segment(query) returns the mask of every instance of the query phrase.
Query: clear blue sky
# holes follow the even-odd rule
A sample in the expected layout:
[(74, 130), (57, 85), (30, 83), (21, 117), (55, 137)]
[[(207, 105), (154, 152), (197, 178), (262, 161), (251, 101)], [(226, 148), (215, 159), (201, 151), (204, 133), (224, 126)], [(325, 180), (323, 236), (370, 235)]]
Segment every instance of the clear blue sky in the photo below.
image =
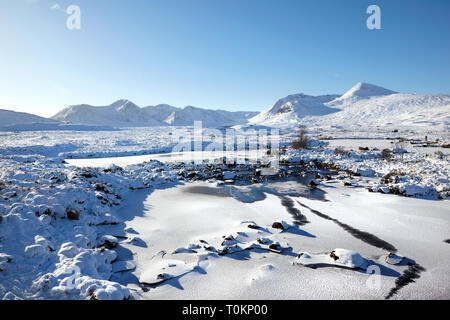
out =
[[(276, 0), (50, 0), (0, 0), (0, 107), (47, 116), (52, 115), (67, 105), (85, 103), (96, 105), (107, 105), (120, 98), (129, 99), (141, 106), (166, 103), (178, 106), (190, 105), (231, 110), (263, 110), (280, 98), (290, 94), (303, 92), (308, 94), (343, 93), (359, 81), (373, 83), (396, 91), (418, 93), (450, 93), (450, 0), (352, 0)], [(371, 4), (380, 5), (382, 15), (382, 30), (367, 30), (366, 25), (366, 9)], [(81, 9), (81, 30), (67, 30), (65, 9), (71, 4), (79, 5)], [(51, 9), (57, 2), (61, 9)]]

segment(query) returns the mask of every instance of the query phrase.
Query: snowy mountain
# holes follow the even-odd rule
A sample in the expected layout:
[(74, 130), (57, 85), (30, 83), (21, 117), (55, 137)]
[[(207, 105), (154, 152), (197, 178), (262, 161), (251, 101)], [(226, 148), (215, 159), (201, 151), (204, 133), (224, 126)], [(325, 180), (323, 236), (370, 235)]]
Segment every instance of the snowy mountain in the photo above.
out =
[(28, 113), (16, 112), (8, 110), (0, 109), (0, 127), (12, 125), (24, 124), (41, 123), (55, 123), (58, 121), (51, 120)]
[(108, 106), (98, 107), (87, 105), (77, 105), (66, 108), (51, 118), (51, 119), (75, 124), (96, 125), (105, 125), (119, 127), (167, 126), (171, 125), (178, 126), (192, 126), (195, 121), (202, 121), (204, 127), (229, 126), (239, 124), (246, 123), (249, 118), (257, 114), (256, 112), (231, 112), (220, 110), (211, 110), (198, 108), (190, 106), (183, 108), (179, 108), (164, 104), (142, 108), (127, 100), (119, 100)]
[(248, 124), (281, 127), (289, 127), (301, 125), (316, 126), (337, 126), (341, 127), (364, 126), (405, 125), (450, 126), (450, 95), (434, 95), (402, 94), (377, 86), (364, 83), (359, 83), (340, 97), (332, 96), (324, 96), (314, 97), (303, 95), (292, 95), (279, 100), (275, 105), (250, 120)]
[(450, 125), (450, 95), (425, 95), (397, 93), (389, 95), (369, 97), (355, 100), (339, 101), (333, 101), (328, 104), (330, 107), (341, 108), (342, 111), (321, 118), (309, 119), (316, 125), (330, 125), (350, 127), (353, 126), (384, 126), (388, 125), (393, 126), (425, 126), (431, 128), (438, 126), (446, 127)]
[(343, 95), (334, 101), (354, 100), (352, 101), (363, 99), (365, 99), (377, 96), (384, 96), (389, 95), (397, 93), (396, 92), (374, 85), (369, 84), (360, 82), (349, 90)]
[(263, 124), (268, 126), (273, 125), (282, 124), (286, 125), (298, 122), (302, 118), (309, 116), (321, 116), (335, 112), (340, 111), (339, 109), (330, 108), (324, 104), (340, 97), (337, 95), (311, 96), (303, 94), (296, 94), (294, 95), (290, 95), (277, 101), (272, 107), (249, 120), (249, 124)]
[(187, 107), (173, 111), (164, 121), (168, 124), (178, 126), (189, 126), (193, 125), (195, 121), (201, 120), (204, 127), (209, 127), (229, 126), (247, 123), (248, 119), (257, 114), (257, 112), (232, 112), (221, 110), (211, 110), (198, 108), (191, 106), (187, 106)]
[(94, 125), (103, 125), (121, 127), (159, 126), (167, 125), (159, 120), (154, 118), (151, 114), (147, 113), (145, 109), (142, 109), (130, 101), (128, 100), (118, 100), (110, 105), (99, 107), (84, 104), (71, 106), (64, 109), (51, 118), (52, 119), (73, 124)]

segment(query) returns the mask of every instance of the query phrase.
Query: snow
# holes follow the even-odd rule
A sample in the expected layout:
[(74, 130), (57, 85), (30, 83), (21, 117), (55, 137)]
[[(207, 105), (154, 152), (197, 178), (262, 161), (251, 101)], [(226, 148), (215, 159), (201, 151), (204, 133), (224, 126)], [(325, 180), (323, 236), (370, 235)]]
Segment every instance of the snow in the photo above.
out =
[[(450, 180), (449, 145), (449, 116), (450, 96), (404, 94), (361, 83), (343, 96), (321, 96), (293, 95), (280, 100), (274, 107), (252, 119), (253, 128), (273, 125), (281, 128), (280, 170), (263, 167), (277, 156), (264, 150), (171, 152), (175, 144), (173, 137), (181, 129), (185, 142), (193, 132), (193, 127), (177, 127), (203, 118), (208, 126), (237, 124), (244, 129), (251, 113), (232, 114), (189, 107), (181, 109), (165, 105), (141, 108), (124, 99), (106, 107), (74, 106), (57, 115), (72, 124), (40, 121), (28, 116), (4, 113), (8, 130), (0, 133), (0, 299), (385, 299), (448, 299), (450, 278), (448, 247)], [(309, 148), (300, 150), (289, 148), (300, 124), (307, 125)], [(263, 161), (242, 165), (227, 165), (213, 162), (224, 157)], [(380, 152), (386, 148), (393, 150), (392, 154), (383, 158)], [(210, 141), (208, 131), (204, 130), (204, 149)], [(256, 175), (270, 170), (273, 176)], [(146, 127), (125, 127), (127, 123)], [(367, 284), (375, 278), (376, 287)]]
[(325, 104), (337, 97), (334, 95), (314, 97), (302, 94), (288, 96), (277, 101), (274, 106), (250, 119), (248, 124), (252, 125), (256, 124), (269, 126), (275, 123), (282, 123), (290, 125), (294, 122), (299, 121), (299, 119), (309, 116), (321, 116), (339, 111), (339, 109), (328, 108)]
[(272, 107), (249, 120), (249, 125), (268, 126), (286, 128), (297, 127), (302, 124), (308, 127), (319, 127), (323, 130), (327, 128), (345, 128), (350, 131), (356, 131), (362, 128), (366, 130), (370, 128), (375, 132), (377, 127), (387, 126), (394, 129), (409, 126), (416, 128), (424, 128), (438, 127), (442, 130), (447, 130), (450, 123), (450, 95), (426, 95), (399, 93), (373, 85), (360, 83), (341, 96), (330, 99), (334, 96), (317, 97), (307, 96), (302, 94), (289, 96), (280, 100)]
[[(142, 282), (149, 275), (149, 284), (164, 280), (167, 285), (160, 285), (149, 291), (139, 289), (139, 284), (130, 280), (123, 281), (136, 290), (136, 297), (146, 299), (255, 299), (263, 298), (280, 299), (322, 298), (343, 299), (354, 298), (383, 299), (407, 266), (400, 263), (393, 265), (386, 261), (389, 253), (357, 239), (336, 225), (299, 207), (311, 222), (300, 228), (283, 231), (271, 227), (272, 223), (281, 218), (288, 221), (292, 219), (280, 204), (278, 197), (269, 194), (265, 199), (251, 203), (242, 203), (238, 199), (218, 197), (202, 193), (193, 195), (185, 190), (192, 186), (188, 185), (150, 192), (144, 192), (136, 197), (144, 200), (144, 214), (134, 218), (127, 215), (127, 224), (140, 233), (150, 246), (146, 248), (127, 246), (134, 253), (137, 267), (132, 273)], [(448, 204), (377, 194), (369, 194), (363, 190), (352, 190), (336, 187), (327, 190), (327, 201), (300, 199), (299, 201), (314, 209), (337, 218), (354, 227), (371, 232), (394, 244), (399, 251), (423, 265), (427, 270), (416, 283), (408, 286), (395, 295), (396, 300), (422, 297), (435, 298), (449, 296), (448, 286), (442, 284), (448, 282), (448, 257), (445, 244), (440, 239), (448, 233)], [(370, 275), (363, 271), (370, 266), (381, 268), (380, 289), (365, 286)], [(301, 252), (309, 252), (310, 256), (319, 258), (322, 268), (302, 268), (297, 257)], [(283, 243), (283, 251), (264, 250), (262, 243), (274, 241)], [(131, 197), (119, 214), (136, 210), (140, 205)], [(219, 187), (211, 183), (197, 182), (192, 185), (213, 188)], [(339, 257), (337, 261), (330, 257), (330, 252)], [(259, 229), (248, 228), (248, 224), (257, 225)], [(435, 248), (435, 253), (428, 250), (429, 245)], [(165, 275), (160, 279), (154, 279), (159, 274)], [(182, 247), (192, 250), (173, 250)], [(347, 249), (333, 249), (337, 246)], [(220, 251), (227, 246), (227, 252)], [(430, 214), (423, 215), (424, 209)], [(168, 265), (173, 265), (173, 273)], [(402, 209), (407, 204), (408, 210)]]
[(363, 269), (367, 269), (368, 262), (358, 253), (351, 250), (343, 249), (334, 249), (331, 253), (321, 254), (312, 254), (305, 252), (300, 253), (298, 260), (294, 263), (301, 264), (307, 266), (325, 265), (343, 267), (354, 269), (359, 268)]
[(396, 92), (374, 85), (360, 82), (353, 87), (340, 97), (334, 101), (340, 101), (350, 99), (355, 99), (368, 98), (378, 96), (382, 96), (389, 95), (397, 93)]
[(52, 117), (52, 119), (73, 124), (120, 127), (144, 127), (167, 126), (190, 126), (194, 125), (194, 121), (202, 121), (204, 127), (211, 127), (228, 126), (246, 123), (247, 119), (255, 115), (255, 112), (231, 112), (220, 110), (210, 110), (188, 106), (184, 108), (178, 108), (168, 105), (160, 105), (141, 108), (135, 104), (128, 100), (123, 99), (115, 102), (108, 106), (98, 107), (83, 104), (67, 107)]
[(35, 123), (50, 124), (58, 121), (51, 120), (31, 114), (11, 111), (2, 109), (0, 109), (0, 127), (17, 124), (30, 124)]

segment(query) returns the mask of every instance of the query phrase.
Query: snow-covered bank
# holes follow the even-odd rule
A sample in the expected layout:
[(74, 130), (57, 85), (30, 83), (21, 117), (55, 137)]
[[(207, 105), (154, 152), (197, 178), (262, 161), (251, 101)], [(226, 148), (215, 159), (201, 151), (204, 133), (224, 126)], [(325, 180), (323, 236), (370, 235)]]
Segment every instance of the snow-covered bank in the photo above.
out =
[[(172, 132), (162, 128), (101, 132), (30, 132), (1, 134), (0, 153), (0, 298), (51, 299), (204, 298), (262, 298), (369, 298), (448, 298), (448, 259), (445, 255), (448, 248), (449, 205), (447, 200), (449, 188), (449, 163), (446, 154), (437, 154), (427, 144), (424, 153), (415, 152), (415, 143), (405, 155), (400, 150), (382, 157), (385, 140), (352, 140), (342, 149), (338, 140), (318, 140), (320, 133), (312, 132), (310, 149), (293, 150), (289, 147), (294, 131), (289, 129), (281, 135), (281, 169), (272, 176), (263, 176), (264, 165), (189, 164), (195, 158), (173, 158), (169, 152), (173, 146)], [(366, 262), (379, 267), (382, 275), (380, 290), (367, 288)], [(419, 277), (415, 283), (400, 288), (396, 283), (409, 283), (400, 277), (411, 274)], [(390, 265), (394, 252), (404, 258), (399, 265)], [(212, 152), (201, 154), (208, 160), (220, 158), (224, 155)], [(263, 163), (277, 156), (277, 152), (264, 152)], [(326, 261), (326, 265), (311, 270), (311, 261)], [(430, 142), (449, 143), (445, 138), (430, 138)], [(255, 161), (256, 153), (241, 156)], [(342, 261), (333, 260), (337, 253), (342, 255)], [(382, 194), (390, 192), (411, 197)], [(369, 139), (371, 132), (362, 132)]]
[(127, 196), (131, 189), (153, 187), (175, 180), (174, 176), (161, 163), (153, 162), (124, 169), (113, 167), (106, 169), (67, 168), (58, 161), (40, 160), (29, 163), (19, 163), (13, 160), (0, 160), (1, 167), (0, 178), (0, 193), (1, 197), (0, 210), (0, 296), (6, 299), (24, 298), (29, 299), (123, 299), (131, 297), (128, 289), (109, 280), (112, 272), (112, 263), (118, 255), (112, 249), (115, 240), (104, 236), (101, 232), (101, 226), (117, 224), (121, 221), (111, 214), (112, 208), (120, 204), (121, 200)]

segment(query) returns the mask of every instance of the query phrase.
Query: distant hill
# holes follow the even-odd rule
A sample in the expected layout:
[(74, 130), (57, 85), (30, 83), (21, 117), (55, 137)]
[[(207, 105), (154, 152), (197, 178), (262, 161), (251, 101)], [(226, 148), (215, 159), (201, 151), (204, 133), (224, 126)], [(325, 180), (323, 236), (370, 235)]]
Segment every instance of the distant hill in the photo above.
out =
[(18, 112), (8, 110), (0, 109), (0, 127), (19, 124), (43, 123), (57, 123), (57, 121), (45, 118), (28, 113)]
[(249, 120), (249, 125), (256, 125), (278, 127), (291, 127), (300, 125), (321, 126), (338, 126), (342, 127), (361, 126), (407, 125), (414, 126), (433, 126), (437, 125), (448, 126), (450, 122), (450, 95), (424, 95), (399, 93), (377, 86), (365, 83), (359, 83), (341, 96), (331, 95), (314, 97), (301, 94), (291, 95), (277, 101), (275, 105)]
[(195, 121), (202, 121), (204, 127), (232, 126), (238, 124), (246, 123), (248, 119), (257, 114), (257, 112), (232, 112), (220, 110), (213, 110), (198, 108), (190, 106), (183, 108), (179, 108), (163, 104), (141, 108), (128, 100), (119, 100), (108, 106), (98, 107), (84, 104), (80, 105), (70, 106), (64, 109), (51, 118), (54, 120), (61, 121), (66, 123), (90, 125), (103, 125), (119, 127), (167, 126), (192, 126)]

